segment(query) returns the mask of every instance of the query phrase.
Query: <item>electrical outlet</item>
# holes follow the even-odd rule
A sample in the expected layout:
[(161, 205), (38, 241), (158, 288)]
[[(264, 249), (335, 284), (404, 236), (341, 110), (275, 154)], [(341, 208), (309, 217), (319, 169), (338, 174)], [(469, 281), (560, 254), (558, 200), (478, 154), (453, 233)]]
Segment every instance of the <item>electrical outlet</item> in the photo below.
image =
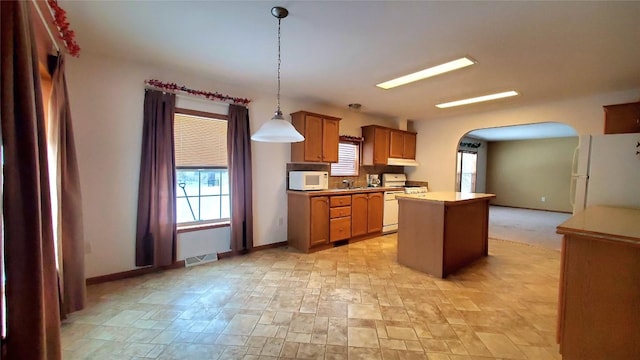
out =
[(541, 197), (541, 202), (546, 202), (546, 197), (542, 196), (544, 197)]
[(278, 225), (281, 226), (283, 226), (283, 217), (279, 217), (278, 221)]
[(91, 254), (92, 252), (92, 246), (91, 242), (87, 241), (85, 241), (85, 247), (84, 245), (85, 254)]

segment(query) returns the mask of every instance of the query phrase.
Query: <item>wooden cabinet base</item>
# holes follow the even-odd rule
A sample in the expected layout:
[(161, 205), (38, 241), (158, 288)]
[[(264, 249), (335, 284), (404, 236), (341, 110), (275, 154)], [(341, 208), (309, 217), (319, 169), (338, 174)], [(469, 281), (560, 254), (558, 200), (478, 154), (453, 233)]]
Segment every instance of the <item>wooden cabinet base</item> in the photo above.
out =
[[(398, 249), (397, 254), (398, 263), (437, 277), (442, 278), (475, 261), (488, 255), (488, 208), (489, 200), (495, 195), (487, 194), (477, 194), (478, 198), (459, 201), (455, 200), (424, 200), (419, 198), (399, 197)], [(436, 199), (440, 193), (432, 193)], [(450, 197), (455, 198), (455, 193)]]
[(381, 231), (380, 233), (374, 233), (334, 242), (328, 244), (324, 244), (317, 246), (305, 248), (306, 247), (299, 247), (297, 242), (289, 240), (288, 246), (292, 248), (296, 249), (304, 253), (316, 253), (314, 252), (325, 250), (350, 244), (377, 237), (383, 235)]

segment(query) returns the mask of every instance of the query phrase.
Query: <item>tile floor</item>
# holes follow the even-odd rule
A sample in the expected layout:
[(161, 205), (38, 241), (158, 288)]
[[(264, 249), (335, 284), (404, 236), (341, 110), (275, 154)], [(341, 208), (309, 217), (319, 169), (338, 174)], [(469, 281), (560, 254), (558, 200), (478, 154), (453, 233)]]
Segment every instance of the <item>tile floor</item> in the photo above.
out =
[(443, 360), (480, 359), (560, 359), (555, 339), (559, 252), (506, 241), (490, 240), (490, 256), (442, 280), (399, 265), (396, 261), (396, 235), (388, 235), (308, 255), (285, 248), (272, 249), (185, 269), (173, 270), (136, 278), (90, 286), (88, 290), (89, 306), (85, 310), (72, 314), (62, 327), (64, 359), (266, 359), (287, 358), (310, 359), (417, 359)]

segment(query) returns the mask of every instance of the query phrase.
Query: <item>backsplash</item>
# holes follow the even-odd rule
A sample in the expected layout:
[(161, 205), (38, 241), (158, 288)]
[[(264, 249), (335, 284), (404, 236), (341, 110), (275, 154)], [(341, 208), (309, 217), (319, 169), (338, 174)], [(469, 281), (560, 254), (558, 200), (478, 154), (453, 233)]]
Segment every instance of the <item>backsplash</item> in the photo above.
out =
[[(363, 187), (367, 186), (367, 175), (370, 174), (397, 173), (404, 173), (404, 166), (375, 165), (373, 166), (360, 166), (359, 172), (359, 176), (329, 176), (329, 188), (344, 188), (343, 180), (348, 180), (353, 182), (352, 187)], [(288, 178), (289, 171), (326, 171), (330, 173), (330, 164), (324, 163), (287, 163), (287, 189), (288, 187)]]

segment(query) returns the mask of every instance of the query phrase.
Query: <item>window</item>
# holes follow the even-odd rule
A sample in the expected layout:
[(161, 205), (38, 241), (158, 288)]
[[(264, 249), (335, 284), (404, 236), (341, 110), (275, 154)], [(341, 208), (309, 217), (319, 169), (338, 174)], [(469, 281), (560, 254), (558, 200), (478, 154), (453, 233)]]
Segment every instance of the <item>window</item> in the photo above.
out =
[(360, 148), (359, 144), (348, 142), (340, 142), (338, 152), (338, 163), (331, 163), (331, 176), (357, 176), (359, 173), (359, 157), (360, 153), (359, 148)]
[(476, 175), (477, 153), (466, 151), (458, 151), (457, 160), (457, 191), (465, 193), (472, 193), (476, 191)]
[(223, 115), (203, 113), (184, 110), (177, 110), (174, 119), (174, 130), (176, 169), (176, 215), (178, 224), (214, 223), (228, 220), (230, 216), (230, 205), (229, 184), (227, 160), (227, 121), (219, 119), (227, 117)]

